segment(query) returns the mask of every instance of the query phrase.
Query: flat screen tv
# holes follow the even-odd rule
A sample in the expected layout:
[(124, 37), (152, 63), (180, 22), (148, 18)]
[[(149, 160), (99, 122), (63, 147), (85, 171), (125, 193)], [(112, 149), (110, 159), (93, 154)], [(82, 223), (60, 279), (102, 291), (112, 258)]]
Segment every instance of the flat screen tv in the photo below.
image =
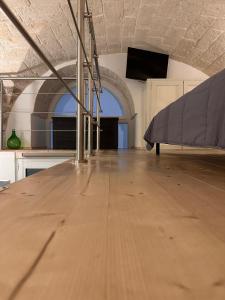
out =
[(166, 78), (167, 76), (167, 72), (168, 62), (169, 56), (165, 54), (148, 51), (132, 48), (128, 47), (127, 65), (126, 74), (126, 78), (141, 80), (145, 81), (149, 78)]

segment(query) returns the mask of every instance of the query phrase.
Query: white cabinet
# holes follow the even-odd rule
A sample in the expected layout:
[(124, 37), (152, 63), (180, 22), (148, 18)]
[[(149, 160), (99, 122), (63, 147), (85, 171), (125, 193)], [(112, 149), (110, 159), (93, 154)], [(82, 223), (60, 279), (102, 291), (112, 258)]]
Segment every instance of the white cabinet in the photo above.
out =
[(18, 157), (17, 160), (17, 180), (20, 180), (26, 177), (26, 171), (29, 169), (47, 169), (54, 166), (62, 163), (71, 158), (69, 157), (37, 157), (33, 156), (35, 157)]
[(0, 154), (0, 181), (10, 181), (10, 183), (11, 183), (15, 182), (16, 178), (16, 153), (14, 152), (5, 152), (1, 151)]
[(46, 169), (62, 163), (66, 161), (74, 158), (74, 152), (70, 151), (65, 151), (61, 153), (51, 152), (47, 153), (46, 151), (42, 152), (34, 151), (32, 154), (32, 151), (25, 152), (21, 151), (0, 151), (0, 181), (10, 181), (11, 184), (26, 177), (26, 173), (28, 169)]

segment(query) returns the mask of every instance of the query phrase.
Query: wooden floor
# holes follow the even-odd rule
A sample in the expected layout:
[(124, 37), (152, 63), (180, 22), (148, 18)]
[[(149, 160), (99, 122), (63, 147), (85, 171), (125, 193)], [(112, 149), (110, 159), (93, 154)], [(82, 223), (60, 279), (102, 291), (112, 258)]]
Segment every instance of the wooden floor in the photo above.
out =
[(13, 185), (7, 190), (0, 193), (0, 300), (6, 300), (157, 300), (225, 300), (225, 152), (219, 151), (209, 152), (203, 151), (163, 152), (160, 158), (143, 151), (117, 152), (105, 152), (91, 159), (90, 163), (77, 166), (69, 162), (30, 177)]

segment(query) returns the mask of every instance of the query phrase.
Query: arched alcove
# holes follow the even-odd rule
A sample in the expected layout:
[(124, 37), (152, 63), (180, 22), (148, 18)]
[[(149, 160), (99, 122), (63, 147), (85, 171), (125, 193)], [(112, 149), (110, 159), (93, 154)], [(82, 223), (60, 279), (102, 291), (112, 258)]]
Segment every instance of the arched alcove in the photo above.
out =
[[(62, 97), (70, 97), (65, 89), (59, 81), (53, 81), (49, 80), (44, 82), (39, 91), (35, 101), (33, 113), (31, 117), (31, 130), (35, 129), (38, 126), (43, 127), (47, 130), (44, 138), (43, 136), (43, 132), (38, 132), (34, 131), (31, 137), (31, 147), (37, 147), (41, 140), (42, 147), (51, 148), (51, 130), (52, 126), (51, 119), (55, 113), (55, 111), (57, 104)], [(117, 99), (120, 106), (123, 111), (119, 116), (119, 124), (127, 124), (128, 138), (127, 136), (128, 144), (129, 149), (134, 146), (134, 122), (133, 117), (135, 113), (133, 101), (130, 93), (126, 85), (120, 77), (111, 71), (103, 67), (99, 67), (101, 73), (103, 90), (107, 92), (113, 98)], [(61, 74), (69, 74), (74, 73), (75, 68), (75, 64), (63, 67), (60, 71)], [(75, 88), (76, 82), (70, 81), (68, 83), (71, 88)], [(103, 101), (102, 105), (105, 106), (105, 112), (107, 109), (107, 103)], [(110, 110), (106, 113), (110, 116)], [(50, 92), (52, 95), (45, 95)], [(93, 111), (96, 111), (95, 106)], [(125, 129), (123, 127), (123, 134)], [(76, 108), (75, 101), (74, 104)], [(122, 126), (118, 125), (122, 128)]]
[[(118, 130), (118, 149), (126, 149), (129, 147), (128, 142), (128, 124), (126, 121), (124, 122), (125, 111), (122, 104), (121, 105), (120, 100), (115, 97), (115, 95), (107, 89), (103, 87), (101, 95), (101, 107), (102, 111), (100, 113), (100, 117), (108, 118), (115, 117), (119, 119)], [(54, 117), (74, 117), (77, 113), (77, 109), (78, 105), (74, 99), (70, 94), (66, 93), (60, 97), (54, 108), (52, 109), (55, 113), (54, 112)], [(97, 98), (95, 94), (94, 99), (94, 104), (93, 106), (94, 116), (96, 116), (97, 108)], [(88, 94), (86, 94), (86, 107), (88, 107)], [(52, 131), (51, 142), (52, 147), (53, 136), (53, 132)], [(73, 88), (74, 93), (76, 93), (76, 88)]]
[[(100, 116), (105, 117), (123, 117), (124, 115), (124, 110), (122, 105), (120, 102), (110, 91), (103, 87), (102, 89), (101, 98), (101, 107), (102, 111), (100, 112)], [(71, 95), (67, 93), (66, 93), (60, 97), (53, 110), (55, 116), (73, 116), (77, 113), (77, 109), (78, 105), (77, 103)], [(97, 98), (95, 94), (94, 99), (94, 104), (93, 106), (94, 116), (96, 116), (97, 106)], [(86, 107), (88, 107), (88, 98), (86, 94)], [(76, 93), (76, 88), (73, 88), (73, 92)]]

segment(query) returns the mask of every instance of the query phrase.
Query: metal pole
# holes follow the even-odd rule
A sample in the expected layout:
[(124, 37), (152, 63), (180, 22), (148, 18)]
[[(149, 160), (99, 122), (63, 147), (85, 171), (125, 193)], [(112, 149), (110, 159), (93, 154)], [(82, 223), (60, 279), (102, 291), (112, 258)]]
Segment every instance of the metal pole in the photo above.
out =
[(0, 150), (4, 149), (3, 148), (3, 83), (1, 79), (0, 84)]
[[(88, 18), (89, 24), (89, 26), (90, 32), (94, 42), (94, 57), (95, 63), (97, 74), (97, 78), (99, 82), (100, 90), (102, 90), (101, 81), (100, 71), (99, 69), (98, 56), (96, 42), (95, 32), (93, 22), (93, 18), (91, 13), (89, 9), (88, 1), (86, 0), (85, 0), (86, 4), (87, 12), (88, 16), (90, 16), (90, 18)], [(99, 101), (100, 103), (100, 100)]]
[[(85, 44), (81, 34), (79, 26), (77, 23), (75, 15), (72, 7), (71, 0), (67, 0), (71, 14), (77, 32), (78, 38), (79, 43), (80, 41), (80, 45), (83, 51), (84, 56), (86, 63), (87, 66), (89, 71), (89, 74), (91, 74), (94, 86), (94, 88), (96, 92), (97, 100), (99, 104), (100, 110), (101, 112), (102, 108), (101, 110), (100, 98), (97, 92), (97, 87), (93, 76), (91, 71), (90, 64), (88, 60), (88, 58), (85, 49)], [(83, 15), (85, 18), (85, 7), (84, 5), (84, 15)], [(98, 61), (97, 64), (97, 70), (99, 73), (98, 65)], [(100, 77), (98, 74), (98, 79), (100, 82)], [(83, 1), (85, 6), (85, 0), (84, 2), (84, 0)], [(101, 83), (100, 84), (101, 86)]]
[[(31, 81), (38, 80), (45, 80), (43, 81), (50, 80), (59, 80), (59, 78), (57, 77), (27, 77), (11, 76), (0, 76), (0, 80), (33, 80)], [(74, 77), (60, 77), (64, 80), (75, 80), (78, 78)]]
[[(101, 126), (97, 127), (97, 137), (96, 150), (99, 151), (100, 149), (100, 127)], [(96, 110), (97, 118), (97, 122), (100, 126), (100, 107), (98, 101), (97, 103), (97, 112)], [(100, 99), (100, 90), (98, 90), (99, 97)]]
[[(93, 125), (92, 121), (88, 115), (88, 154), (90, 157), (93, 153)], [(89, 85), (88, 104), (88, 110), (89, 110), (91, 115), (93, 115), (93, 101), (94, 97), (93, 88), (93, 83), (91, 74), (89, 74), (89, 82), (88, 80)], [(93, 53), (94, 55), (93, 48), (93, 40), (91, 35), (90, 38), (90, 65), (92, 73), (93, 75)]]
[(82, 0), (78, 0), (78, 28), (80, 33), (81, 39), (82, 40), (78, 39), (77, 61), (77, 95), (82, 105), (78, 104), (77, 117), (77, 132), (76, 139), (77, 157), (77, 161), (80, 162), (84, 162), (84, 108), (85, 99), (84, 90), (84, 56), (82, 46), (81, 44), (85, 37), (84, 30), (84, 20), (85, 6), (85, 2)]
[[(86, 141), (86, 133), (87, 127), (86, 129), (87, 125), (87, 117), (84, 113), (84, 151), (86, 151), (86, 144), (87, 146)], [(87, 103), (86, 102), (86, 82), (84, 82), (84, 95), (85, 107)]]
[(24, 92), (18, 93), (11, 92), (13, 93), (7, 92), (9, 93), (4, 93), (4, 95), (8, 95), (12, 96), (15, 95), (13, 96), (28, 95), (72, 95), (69, 93), (46, 93), (48, 92), (44, 93), (40, 92), (41, 93), (36, 92), (38, 93), (32, 93), (34, 92), (28, 93)]
[[(66, 82), (60, 75), (39, 47), (31, 37), (16, 17), (3, 0), (0, 0), (0, 7), (12, 22), (18, 30), (23, 36), (35, 51), (46, 65), (47, 65), (52, 72), (62, 83), (72, 96), (79, 105), (81, 107), (90, 115), (90, 114), (86, 109), (83, 104), (83, 102), (78, 99), (72, 90)], [(81, 1), (83, 5), (85, 1)], [(84, 17), (84, 12), (83, 15)]]
[[(20, 77), (4, 76), (0, 76), (0, 80), (29, 80), (34, 81), (38, 80), (42, 81), (41, 80), (45, 81), (52, 80), (59, 80), (59, 78), (57, 77)], [(77, 80), (77, 77), (63, 77), (65, 76), (61, 77), (63, 80), (67, 80), (72, 81)], [(84, 77), (86, 78), (84, 79), (88, 81), (89, 78), (88, 77)]]

